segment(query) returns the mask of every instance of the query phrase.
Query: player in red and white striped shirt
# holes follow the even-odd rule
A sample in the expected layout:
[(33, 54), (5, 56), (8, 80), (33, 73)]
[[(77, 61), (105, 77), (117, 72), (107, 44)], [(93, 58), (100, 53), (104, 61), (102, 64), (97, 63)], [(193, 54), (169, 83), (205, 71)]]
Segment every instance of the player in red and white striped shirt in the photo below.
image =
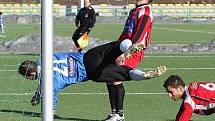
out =
[[(144, 51), (149, 43), (150, 43), (150, 40), (152, 32), (152, 28), (153, 18), (151, 10), (149, 4), (153, 2), (153, 0), (136, 0), (137, 2), (136, 7), (130, 11), (125, 24), (124, 29), (120, 36), (118, 40), (120, 42), (126, 39), (132, 40), (132, 44), (143, 44), (144, 46), (142, 50), (133, 54), (131, 58), (129, 58), (125, 59), (124, 55), (122, 55), (116, 60), (116, 64), (126, 66), (132, 68), (136, 68), (143, 58), (144, 56)], [(111, 106), (111, 114), (109, 114), (105, 120), (106, 121), (110, 121), (115, 120), (124, 121), (123, 108), (123, 103), (125, 92), (122, 82), (115, 82), (113, 83), (107, 83), (107, 87), (109, 94), (109, 98)]]
[(198, 82), (190, 83), (189, 86), (185, 86), (185, 84), (181, 77), (180, 77), (177, 75), (171, 75), (164, 83), (164, 85), (163, 85), (168, 93), (170, 98), (174, 100), (175, 101), (179, 101), (177, 100), (182, 99), (183, 101), (179, 111), (176, 117), (176, 121), (188, 121), (191, 119), (192, 113), (194, 113), (200, 115), (209, 115), (215, 113), (215, 83), (207, 82)]

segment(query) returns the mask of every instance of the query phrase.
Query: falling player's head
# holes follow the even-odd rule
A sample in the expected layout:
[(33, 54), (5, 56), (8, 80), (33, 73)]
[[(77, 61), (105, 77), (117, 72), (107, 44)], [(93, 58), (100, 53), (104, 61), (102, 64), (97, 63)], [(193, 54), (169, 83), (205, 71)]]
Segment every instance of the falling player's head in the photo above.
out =
[(25, 60), (27, 61), (23, 61), (19, 67), (18, 71), (19, 73), (20, 74), (27, 78), (28, 79), (33, 80), (37, 79), (37, 63), (33, 61)]
[(173, 75), (169, 76), (165, 82), (164, 81), (163, 87), (167, 89), (166, 90), (168, 93), (170, 98), (174, 100), (175, 101), (179, 100), (182, 96), (184, 94), (184, 90), (185, 84), (181, 77), (177, 75)]

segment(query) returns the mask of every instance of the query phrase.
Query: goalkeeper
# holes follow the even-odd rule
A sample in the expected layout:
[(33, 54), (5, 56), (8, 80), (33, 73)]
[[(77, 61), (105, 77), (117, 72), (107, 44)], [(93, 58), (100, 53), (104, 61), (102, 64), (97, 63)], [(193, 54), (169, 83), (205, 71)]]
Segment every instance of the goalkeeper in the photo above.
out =
[[(85, 53), (58, 53), (54, 54), (53, 61), (53, 67), (54, 89), (54, 110), (56, 110), (57, 100), (59, 91), (70, 85), (88, 81), (88, 80), (92, 80), (96, 82), (105, 82), (109, 81), (113, 82), (118, 81), (141, 80), (157, 77), (162, 74), (166, 71), (166, 66), (161, 66), (152, 71), (144, 72), (139, 70), (135, 70), (129, 67), (116, 65), (114, 61), (118, 56), (122, 54), (122, 51), (120, 50), (121, 46), (124, 41), (122, 41), (121, 44), (118, 42), (111, 42), (91, 49)], [(40, 81), (40, 85), (37, 91), (33, 97), (31, 102), (33, 106), (39, 104), (40, 100), (41, 88), (42, 80), (40, 80), (41, 64), (40, 60), (37, 63), (33, 61), (24, 61), (19, 67), (18, 72), (25, 77), (31, 80), (39, 79)], [(131, 49), (127, 49), (126, 53), (132, 53), (139, 50), (134, 46), (130, 46)]]

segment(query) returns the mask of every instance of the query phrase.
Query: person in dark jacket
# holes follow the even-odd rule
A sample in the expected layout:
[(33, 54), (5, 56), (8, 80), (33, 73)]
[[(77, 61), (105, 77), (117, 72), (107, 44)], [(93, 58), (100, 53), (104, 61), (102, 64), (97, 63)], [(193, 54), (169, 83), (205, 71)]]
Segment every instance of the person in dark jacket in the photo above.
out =
[(84, 7), (80, 9), (80, 10), (77, 15), (75, 21), (76, 27), (78, 27), (75, 31), (72, 37), (73, 40), (78, 50), (78, 52), (81, 52), (83, 48), (79, 46), (78, 40), (83, 34), (87, 32), (88, 35), (90, 31), (91, 31), (94, 26), (96, 21), (96, 17), (94, 9), (90, 6), (90, 1), (88, 0), (84, 0)]

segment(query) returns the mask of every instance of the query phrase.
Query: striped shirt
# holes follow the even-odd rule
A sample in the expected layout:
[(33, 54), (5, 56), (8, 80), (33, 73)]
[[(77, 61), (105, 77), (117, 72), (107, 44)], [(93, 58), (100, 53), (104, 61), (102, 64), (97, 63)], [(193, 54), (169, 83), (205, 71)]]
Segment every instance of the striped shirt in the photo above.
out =
[(198, 82), (196, 83), (191, 83), (190, 82), (189, 87), (185, 87), (185, 92), (182, 98), (183, 100), (183, 102), (179, 111), (176, 118), (176, 121), (188, 121), (191, 117), (193, 112), (194, 113), (200, 115), (209, 115), (213, 113), (215, 113), (215, 85), (214, 83), (204, 82)]
[[(144, 50), (145, 49), (150, 42), (152, 32), (152, 28), (153, 18), (151, 10), (149, 5), (145, 4), (139, 4), (141, 5), (136, 5), (136, 7), (129, 12), (129, 15), (126, 21), (124, 29), (119, 39), (117, 40), (122, 41), (126, 39), (130, 39), (131, 40), (133, 44), (138, 43), (143, 43), (145, 46)], [(144, 56), (144, 51), (145, 50), (137, 52), (133, 54), (132, 53), (132, 58), (126, 59), (124, 65), (132, 68), (136, 68)]]

